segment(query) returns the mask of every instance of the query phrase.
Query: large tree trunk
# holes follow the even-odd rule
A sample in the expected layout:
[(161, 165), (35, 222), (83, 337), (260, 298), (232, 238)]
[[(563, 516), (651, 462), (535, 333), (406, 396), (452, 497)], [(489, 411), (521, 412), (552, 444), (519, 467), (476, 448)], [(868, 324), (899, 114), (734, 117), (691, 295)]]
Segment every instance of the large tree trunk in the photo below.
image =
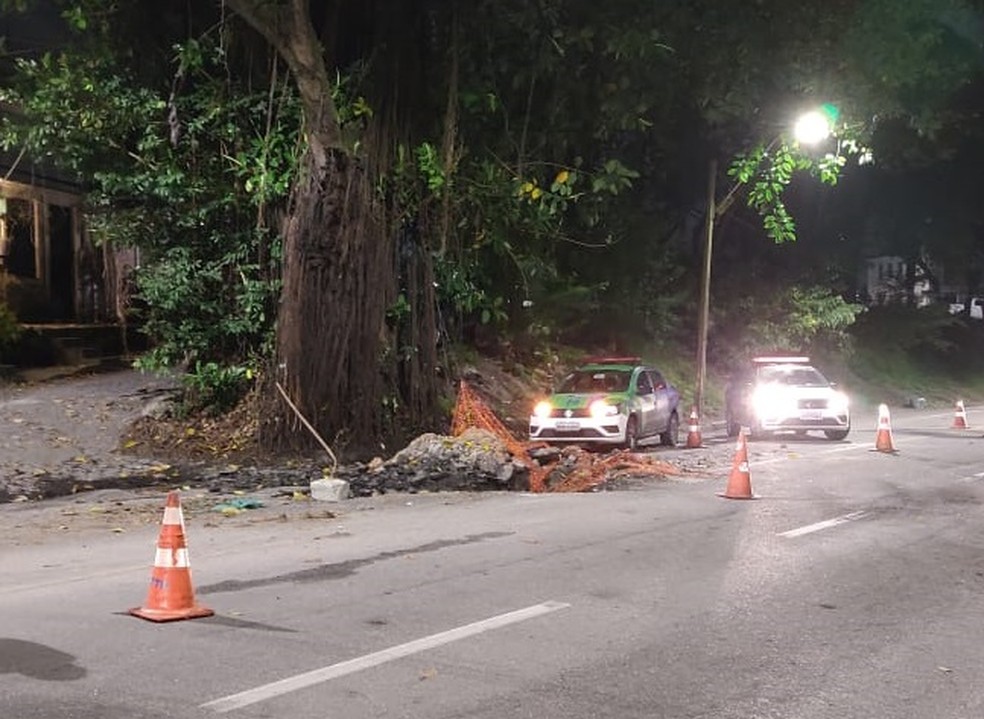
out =
[[(274, 383), (278, 381), (298, 408), (328, 442), (357, 454), (380, 450), (379, 441), (401, 421), (409, 429), (433, 420), (437, 409), (434, 298), (430, 253), (426, 241), (414, 236), (409, 256), (403, 246), (398, 260), (393, 229), (388, 224), (384, 203), (373, 187), (376, 174), (385, 170), (387, 150), (384, 132), (363, 138), (363, 151), (358, 158), (342, 146), (341, 133), (324, 56), (309, 17), (307, 0), (225, 0), (230, 7), (261, 33), (284, 59), (295, 78), (303, 107), (307, 145), (284, 225), (283, 291), (278, 315), (276, 361), (267, 378), (267, 408), (260, 427), (260, 444), (273, 451), (309, 446), (312, 439), (280, 399)], [(406, 273), (403, 289), (412, 307), (408, 327), (388, 327), (386, 313), (395, 301), (401, 268)], [(383, 401), (390, 392), (398, 392), (388, 404)]]
[[(393, 250), (372, 201), (370, 184), (358, 164), (339, 150), (330, 150), (323, 161), (309, 153), (294, 195), (284, 233), (284, 283), (277, 327), (277, 365), (270, 379), (277, 379), (312, 424), (327, 434), (326, 441), (351, 445), (353, 449), (366, 450), (368, 442), (383, 432), (379, 401), (383, 391), (380, 363), (384, 341), (385, 312), (393, 300)], [(281, 403), (282, 411), (269, 414), (261, 425), (261, 443), (272, 450), (306, 445), (310, 440)]]
[(278, 314), (276, 359), (267, 381), (270, 412), (265, 412), (260, 428), (260, 444), (271, 450), (297, 448), (311, 443), (300, 423), (279, 400), (274, 383), (279, 382), (306, 418), (330, 441), (338, 443), (347, 432), (358, 447), (381, 433), (378, 399), (383, 392), (379, 364), (386, 309), (392, 300), (393, 274), (391, 249), (377, 212), (364, 168), (341, 146), (339, 123), (321, 47), (311, 22), (306, 0), (291, 0), (279, 3), (262, 0), (227, 0), (228, 5), (264, 36), (285, 60), (296, 82), (303, 107), (307, 145), (283, 230), (283, 290)]

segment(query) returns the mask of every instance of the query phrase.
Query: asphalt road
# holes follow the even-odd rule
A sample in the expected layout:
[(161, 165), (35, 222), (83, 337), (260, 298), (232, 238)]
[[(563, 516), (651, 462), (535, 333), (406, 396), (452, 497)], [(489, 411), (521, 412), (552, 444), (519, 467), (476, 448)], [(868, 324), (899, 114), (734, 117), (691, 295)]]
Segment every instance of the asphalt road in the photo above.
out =
[[(42, 533), (32, 542), (0, 540), (0, 714), (3, 718), (154, 719), (161, 717), (499, 719), (701, 718), (978, 719), (984, 715), (984, 440), (974, 418), (984, 410), (967, 407), (973, 430), (952, 430), (950, 413), (906, 410), (892, 413), (897, 455), (874, 452), (875, 418), (859, 417), (847, 442), (789, 438), (750, 443), (750, 472), (757, 501), (721, 499), (726, 476), (694, 476), (634, 485), (631, 490), (577, 495), (394, 495), (338, 505), (336, 517), (226, 524), (190, 517), (187, 532), (197, 598), (217, 616), (158, 625), (125, 614), (144, 600), (158, 527), (148, 524), (117, 533), (94, 528)], [(10, 504), (0, 509), (0, 527), (23, 526), (31, 509)], [(713, 453), (730, 442), (709, 432), (707, 453)]]

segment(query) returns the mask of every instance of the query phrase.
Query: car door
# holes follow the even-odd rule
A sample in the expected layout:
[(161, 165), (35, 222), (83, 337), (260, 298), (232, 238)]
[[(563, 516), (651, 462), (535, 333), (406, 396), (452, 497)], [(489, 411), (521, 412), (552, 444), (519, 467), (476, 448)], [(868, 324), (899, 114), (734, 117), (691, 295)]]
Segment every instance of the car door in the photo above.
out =
[(648, 372), (640, 370), (636, 378), (636, 394), (639, 405), (639, 422), (640, 434), (647, 435), (652, 434), (656, 428), (656, 397), (653, 384)]
[(664, 377), (657, 370), (648, 370), (654, 390), (654, 394), (655, 406), (654, 405), (652, 432), (663, 432), (668, 426), (671, 408), (670, 388)]

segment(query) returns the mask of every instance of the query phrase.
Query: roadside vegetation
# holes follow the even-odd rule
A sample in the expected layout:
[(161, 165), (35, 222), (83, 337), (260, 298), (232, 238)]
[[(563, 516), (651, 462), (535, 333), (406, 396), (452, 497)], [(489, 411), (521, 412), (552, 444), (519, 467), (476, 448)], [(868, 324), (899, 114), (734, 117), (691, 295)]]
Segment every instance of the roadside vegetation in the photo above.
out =
[[(104, 247), (139, 247), (131, 321), (146, 333), (150, 348), (137, 362), (148, 370), (179, 368), (186, 384), (185, 412), (223, 414), (247, 396), (257, 409), (259, 442), (268, 452), (310, 446), (312, 440), (281, 399), (285, 392), (328, 441), (358, 454), (446, 425), (456, 377), (472, 351), (495, 357), (508, 370), (550, 373), (585, 353), (639, 354), (653, 360), (688, 394), (692, 388), (708, 164), (720, 160), (719, 191), (739, 200), (717, 226), (711, 292), (709, 409), (713, 410), (730, 365), (755, 352), (798, 351), (824, 358), (870, 388), (929, 396), (977, 379), (963, 365), (981, 345), (979, 328), (932, 310), (866, 308), (859, 295), (858, 266), (870, 253), (897, 254), (915, 268), (924, 252), (960, 260), (971, 281), (984, 265), (984, 251), (974, 230), (984, 219), (976, 179), (979, 121), (960, 93), (980, 80), (979, 46), (953, 31), (951, 20), (970, 9), (957, 0), (909, 2), (902, 13), (891, 0), (839, 4), (769, 0), (739, 9), (721, 1), (597, 4), (587, 0), (339, 3), (334, 17), (307, 16), (304, 4), (256, 1), (135, 3), (117, 7), (86, 0), (58, 3), (67, 39), (56, 48), (6, 56), (0, 139), (7, 152), (53, 163), (74, 173), (87, 190), (86, 224)], [(816, 151), (797, 146), (785, 129), (799, 108), (828, 100), (834, 135)], [(8, 13), (33, 5), (4, 2)]]
[[(768, 333), (771, 340), (739, 346), (712, 343), (712, 353), (705, 399), (705, 415), (712, 420), (723, 417), (724, 389), (731, 371), (749, 356), (778, 352), (810, 355), (828, 377), (848, 391), (855, 403), (872, 407), (884, 402), (900, 408), (922, 399), (929, 407), (950, 408), (959, 398), (967, 402), (984, 402), (984, 377), (980, 370), (980, 357), (984, 355), (984, 325), (980, 321), (949, 315), (943, 307), (916, 308), (904, 306), (853, 308), (845, 315), (841, 307), (825, 321), (834, 325), (822, 329), (824, 315), (818, 307), (815, 315), (787, 309), (785, 313), (758, 319), (751, 313), (741, 327), (741, 337), (758, 337)], [(629, 347), (633, 353), (652, 361), (683, 392), (682, 407), (688, 408), (693, 400), (696, 349), (692, 344), (651, 343), (641, 338)], [(564, 367), (571, 367), (582, 355), (567, 349)], [(818, 330), (804, 338), (803, 322), (806, 318)]]

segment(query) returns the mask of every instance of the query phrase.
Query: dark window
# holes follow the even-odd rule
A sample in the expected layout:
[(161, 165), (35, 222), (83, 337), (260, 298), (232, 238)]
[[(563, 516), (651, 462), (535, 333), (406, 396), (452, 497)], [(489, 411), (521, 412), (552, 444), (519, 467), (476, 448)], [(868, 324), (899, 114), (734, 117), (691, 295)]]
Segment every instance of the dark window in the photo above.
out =
[(620, 392), (627, 391), (631, 373), (627, 371), (613, 370), (577, 370), (568, 376), (561, 384), (559, 389), (559, 393)]
[(6, 224), (8, 241), (6, 264), (7, 270), (13, 275), (33, 278), (37, 276), (35, 258), (34, 229), (34, 218), (33, 205), (30, 201), (18, 199), (7, 199), (7, 205)]
[(72, 216), (70, 208), (50, 204), (48, 208), (49, 223), (51, 300), (53, 318), (68, 320), (74, 318), (75, 291), (74, 268), (74, 257), (72, 231)]

